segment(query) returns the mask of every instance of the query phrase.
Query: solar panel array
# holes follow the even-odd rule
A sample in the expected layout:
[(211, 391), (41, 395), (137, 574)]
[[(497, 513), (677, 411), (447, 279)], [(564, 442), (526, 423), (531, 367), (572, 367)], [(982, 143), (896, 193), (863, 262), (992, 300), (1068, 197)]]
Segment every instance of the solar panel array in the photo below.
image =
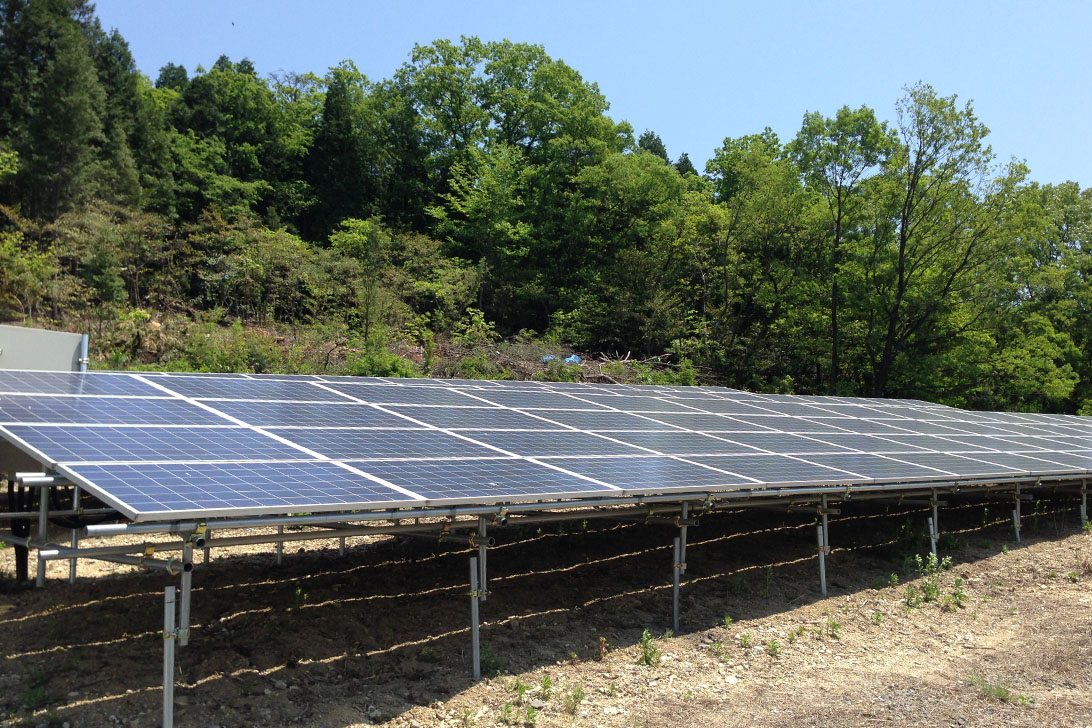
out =
[(905, 484), (966, 479), (1015, 479), (1092, 473), (1092, 417), (965, 411), (918, 401), (758, 394), (723, 388), (305, 376), (92, 372), (88, 373), (0, 371), (0, 435), (136, 521), (465, 504), (482, 504), (643, 494), (879, 483)]

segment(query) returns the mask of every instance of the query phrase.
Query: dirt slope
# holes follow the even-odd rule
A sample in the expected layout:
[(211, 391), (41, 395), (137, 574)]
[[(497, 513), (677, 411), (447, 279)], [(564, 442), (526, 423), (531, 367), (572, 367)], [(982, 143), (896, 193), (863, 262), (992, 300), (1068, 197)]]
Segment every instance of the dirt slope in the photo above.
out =
[[(592, 522), (532, 531), (497, 530), (498, 546), (490, 551), (491, 595), (482, 607), (484, 666), (491, 676), (476, 684), (468, 678), (467, 550), (426, 540), (354, 539), (346, 556), (338, 557), (334, 540), (289, 546), (283, 566), (275, 566), (271, 549), (215, 553), (212, 564), (195, 571), (194, 639), (179, 652), (177, 726), (494, 726), (871, 726), (1092, 726), (1092, 535), (1079, 531), (1070, 501), (1039, 504), (1017, 545), (1000, 505), (956, 504), (942, 511), (943, 551), (954, 559), (952, 568), (920, 576), (911, 556), (922, 551), (923, 512), (857, 503), (831, 522), (830, 596), (819, 596), (812, 513), (711, 514), (690, 532), (681, 634), (664, 637), (671, 620), (670, 547), (674, 527)], [(64, 582), (68, 564), (52, 563), (46, 590), (13, 585), (13, 549), (0, 551), (0, 726), (156, 726), (160, 713), (162, 590), (167, 578), (107, 564), (82, 563), (75, 587)], [(936, 598), (915, 604), (931, 585)]]

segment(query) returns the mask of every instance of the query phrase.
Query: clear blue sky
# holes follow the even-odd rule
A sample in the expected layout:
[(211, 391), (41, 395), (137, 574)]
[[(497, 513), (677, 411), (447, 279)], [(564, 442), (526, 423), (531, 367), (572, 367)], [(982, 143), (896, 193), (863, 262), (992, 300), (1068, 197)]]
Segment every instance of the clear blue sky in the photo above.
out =
[(847, 2), (619, 2), (577, 1), (403, 2), (247, 0), (99, 0), (96, 10), (105, 28), (116, 27), (129, 42), (140, 70), (154, 78), (165, 63), (210, 67), (222, 53), (237, 61), (249, 57), (262, 75), (277, 71), (322, 72), (343, 59), (351, 59), (372, 79), (388, 78), (406, 59), (413, 44), (467, 35), (540, 44), (600, 86), (611, 105), (611, 117), (660, 134), (672, 158), (685, 151), (700, 169), (723, 139), (772, 128), (785, 140), (794, 135), (806, 110), (832, 115), (841, 105), (873, 107), (882, 119), (894, 119), (893, 105), (905, 86), (922, 79), (944, 94), (972, 100), (979, 117), (992, 131), (989, 140), (1001, 161), (1013, 156), (1028, 161), (1032, 178), (1045, 183), (1075, 180), (1092, 187), (1092, 40), (1092, 3), (983, 1)]

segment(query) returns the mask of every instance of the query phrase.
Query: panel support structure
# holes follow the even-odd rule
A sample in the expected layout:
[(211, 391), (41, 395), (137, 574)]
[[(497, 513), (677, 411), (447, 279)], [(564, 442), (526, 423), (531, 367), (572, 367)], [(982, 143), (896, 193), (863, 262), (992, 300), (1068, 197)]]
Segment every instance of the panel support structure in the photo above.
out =
[[(76, 484), (73, 488), (72, 510), (78, 514), (81, 498), (81, 488)], [(76, 557), (72, 557), (69, 561), (69, 583), (73, 585), (76, 581), (77, 571), (77, 561)], [(76, 527), (71, 530), (70, 543), (70, 547), (74, 550), (78, 549), (79, 535), (79, 531)]]
[(1015, 539), (1018, 544), (1021, 539), (1020, 535), (1021, 529), (1021, 496), (1019, 486), (1016, 486), (1014, 498), (1014, 508), (1012, 512), (1012, 516)]
[(680, 594), (681, 578), (686, 569), (686, 552), (687, 524), (689, 504), (683, 503), (681, 507), (681, 516), (679, 522), (679, 536), (674, 539), (673, 545), (673, 629), (676, 634), (680, 631), (681, 619)]
[(164, 593), (163, 666), (163, 728), (173, 728), (174, 693), (175, 641), (177, 637), (175, 599), (175, 587), (167, 586)]
[[(41, 544), (46, 541), (48, 533), (48, 522), (49, 488), (47, 487), (38, 488), (39, 498), (38, 539)], [(39, 554), (37, 560), (37, 565), (36, 586), (41, 589), (45, 584), (46, 568), (46, 560), (41, 557), (41, 549), (39, 548)]]
[(478, 521), (478, 556), (480, 601), (483, 602), (487, 600), (489, 593), (487, 583), (487, 550), (488, 546), (487, 521), (485, 517), (479, 516)]
[(826, 557), (829, 552), (829, 528), (827, 500), (827, 496), (823, 495), (821, 499), (819, 511), (821, 520), (820, 524), (817, 528), (818, 556), (820, 577), (820, 586), (821, 594), (826, 596), (828, 592), (827, 588), (826, 569)]
[(1080, 488), (1080, 515), (1081, 527), (1083, 528), (1087, 527), (1088, 522), (1087, 511), (1087, 481), (1082, 480)]
[(191, 536), (183, 545), (183, 570), (180, 577), (181, 596), (179, 614), (179, 624), (177, 634), (179, 646), (187, 646), (189, 638), (192, 584), (193, 543)]
[(932, 515), (929, 521), (929, 527), (931, 547), (931, 552), (935, 557), (937, 554), (937, 543), (939, 539), (939, 524), (938, 511), (939, 503), (936, 497), (936, 493), (934, 490), (931, 497), (931, 507)]
[(479, 579), (479, 566), (477, 557), (470, 557), (470, 592), (471, 630), (471, 672), (473, 680), (479, 680), (481, 676), (479, 630), (479, 605), (480, 595), (478, 577)]

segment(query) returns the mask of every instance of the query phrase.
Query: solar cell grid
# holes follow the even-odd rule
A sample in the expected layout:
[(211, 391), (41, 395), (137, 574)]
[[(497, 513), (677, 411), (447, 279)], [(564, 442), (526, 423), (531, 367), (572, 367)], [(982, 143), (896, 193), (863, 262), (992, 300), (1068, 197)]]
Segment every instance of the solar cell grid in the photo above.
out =
[(440, 428), (456, 430), (505, 430), (509, 429), (524, 430), (548, 430), (571, 429), (535, 416), (503, 408), (467, 407), (458, 408), (450, 407), (416, 407), (407, 405), (397, 406), (384, 406), (384, 410), (402, 415), (404, 424), (412, 420)]
[(755, 448), (781, 454), (799, 454), (842, 451), (846, 448), (821, 440), (784, 433), (767, 432), (769, 433), (746, 433), (726, 434), (720, 435), (725, 439)]
[(240, 401), (217, 401), (210, 404), (219, 412), (258, 427), (314, 427), (318, 426), (341, 427), (373, 427), (378, 428), (401, 427), (419, 427), (398, 416), (367, 405), (348, 402), (337, 403), (250, 402)]
[(694, 408), (690, 402), (671, 399), (667, 397), (635, 396), (626, 395), (611, 397), (603, 397), (592, 395), (582, 395), (582, 399), (625, 412), (650, 413), (674, 412), (685, 413), (701, 412)]
[(605, 436), (599, 436), (585, 432), (569, 431), (526, 432), (522, 431), (481, 431), (467, 434), (473, 439), (521, 456), (532, 457), (641, 454), (646, 452), (635, 447)]
[(151, 386), (126, 374), (99, 375), (74, 372), (51, 372), (0, 370), (0, 393), (30, 393), (53, 394), (142, 396), (162, 397), (167, 395)]
[(903, 441), (897, 441), (893, 438), (881, 437), (871, 435), (842, 433), (820, 433), (811, 436), (819, 440), (848, 449), (877, 453), (922, 451), (927, 448), (907, 444)]
[(307, 381), (258, 380), (248, 379), (205, 379), (189, 377), (178, 377), (157, 383), (182, 396), (198, 399), (256, 400), (278, 400), (308, 402), (321, 401), (348, 401), (345, 397)]
[(865, 453), (837, 453), (831, 454), (808, 455), (807, 459), (811, 462), (855, 473), (868, 479), (885, 480), (911, 479), (925, 481), (951, 477), (950, 473), (908, 461), (912, 457), (917, 457), (920, 453), (909, 455), (892, 454), (884, 455)]
[(542, 462), (550, 462), (573, 472), (612, 484), (626, 490), (641, 490), (652, 491), (684, 487), (719, 488), (734, 486), (754, 485), (756, 481), (733, 473), (707, 468), (675, 458), (652, 456), (648, 457), (587, 458), (561, 460), (542, 458)]
[(960, 455), (940, 453), (918, 453), (903, 458), (917, 464), (942, 470), (958, 476), (969, 476), (1010, 475), (1020, 470), (1017, 468), (1011, 468), (1004, 466), (994, 465), (968, 455)]
[(606, 411), (550, 410), (535, 410), (528, 412), (549, 421), (577, 429), (602, 432), (650, 430), (672, 430), (676, 428), (646, 416), (629, 413)]
[(315, 512), (375, 507), (398, 507), (414, 501), (412, 497), (334, 464), (325, 462), (281, 463), (73, 465), (62, 469), (77, 478), (95, 483), (105, 499), (134, 520), (156, 520), (163, 517), (183, 518), (213, 515), (248, 515), (272, 512)]
[(549, 392), (513, 391), (497, 390), (499, 391), (475, 392), (476, 396), (492, 404), (519, 409), (558, 409), (605, 410), (603, 406), (584, 399), (558, 392)]
[(493, 449), (476, 444), (439, 430), (367, 430), (309, 428), (279, 432), (282, 437), (334, 460), (427, 458), (434, 459), (488, 457), (496, 457), (504, 455)]
[(663, 455), (718, 454), (749, 452), (758, 452), (753, 447), (699, 433), (673, 432), (616, 432), (611, 435), (616, 439), (636, 446), (651, 449)]
[(693, 462), (724, 470), (743, 474), (767, 484), (778, 484), (824, 482), (844, 482), (864, 480), (857, 474), (813, 463), (805, 460), (777, 454), (755, 454), (757, 455), (709, 456), (687, 458)]
[(542, 466), (530, 460), (501, 460), (449, 461), (444, 462), (416, 461), (401, 463), (379, 462), (363, 462), (354, 464), (361, 470), (412, 491), (428, 500), (443, 500), (452, 502), (500, 499), (524, 499), (571, 497), (609, 493), (615, 489), (569, 473)]
[(975, 458), (991, 464), (1031, 472), (1043, 473), (1058, 472), (1078, 469), (1054, 458), (1054, 454), (1044, 454), (1046, 457), (1034, 457), (1029, 455), (997, 452), (999, 453), (985, 453), (973, 455)]
[(217, 424), (227, 424), (223, 418), (185, 401), (168, 398), (67, 397), (36, 395), (0, 395), (0, 425), (31, 423), (194, 425)]
[(853, 421), (847, 418), (810, 419), (778, 415), (756, 415), (745, 417), (741, 416), (737, 418), (747, 422), (767, 429), (793, 433), (829, 433), (846, 431), (843, 427), (853, 428)]
[[(0, 388), (40, 394), (0, 394), (0, 434), (66, 468), (92, 491), (141, 520), (216, 514), (268, 513), (382, 507), (424, 499), (433, 504), (579, 497), (583, 494), (648, 493), (679, 489), (706, 490), (798, 483), (837, 484), (871, 479), (906, 482), (966, 478), (999, 478), (1092, 471), (1092, 424), (1083, 418), (1005, 413), (971, 413), (922, 402), (755, 394), (719, 388), (604, 386), (581, 383), (403, 380), (302, 375), (89, 374), (0, 372)], [(146, 383), (143, 379), (206, 404), (206, 409)]]
[(28, 426), (18, 425), (5, 428), (13, 435), (42, 452), (48, 453), (54, 463), (98, 462), (103, 461), (189, 461), (270, 460), (309, 460), (313, 457), (247, 428), (217, 427), (188, 428), (177, 427)]
[(741, 419), (708, 413), (647, 413), (646, 417), (664, 424), (696, 431), (713, 433), (769, 431), (768, 428), (748, 424)]
[(481, 406), (483, 402), (454, 390), (434, 387), (413, 387), (389, 385), (364, 385), (336, 383), (326, 386), (341, 393), (368, 403), (381, 404), (411, 404), (449, 406)]

